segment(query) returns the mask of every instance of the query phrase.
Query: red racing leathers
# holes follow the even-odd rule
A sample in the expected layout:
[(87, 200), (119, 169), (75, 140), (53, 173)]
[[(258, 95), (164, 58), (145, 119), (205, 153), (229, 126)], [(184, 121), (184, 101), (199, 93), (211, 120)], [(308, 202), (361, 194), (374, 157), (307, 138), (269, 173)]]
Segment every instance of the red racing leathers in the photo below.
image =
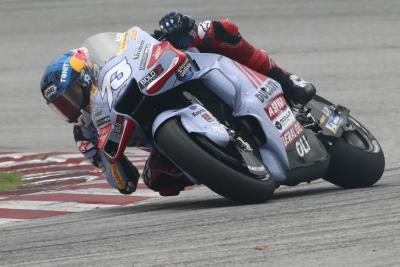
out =
[(191, 46), (198, 48), (202, 52), (208, 52), (220, 54), (230, 58), (262, 74), (267, 75), (272, 69), (278, 67), (272, 59), (271, 59), (266, 51), (256, 48), (244, 39), (239, 32), (237, 25), (230, 21), (225, 19), (218, 21), (209, 21), (209, 20), (201, 22), (197, 27), (197, 34)]

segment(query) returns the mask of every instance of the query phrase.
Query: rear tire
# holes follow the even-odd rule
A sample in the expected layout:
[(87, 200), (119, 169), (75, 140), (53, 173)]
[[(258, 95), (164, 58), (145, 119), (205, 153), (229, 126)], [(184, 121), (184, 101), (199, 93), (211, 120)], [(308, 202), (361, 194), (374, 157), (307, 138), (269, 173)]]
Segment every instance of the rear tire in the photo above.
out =
[(350, 119), (358, 124), (356, 131), (347, 133), (328, 149), (331, 156), (331, 162), (325, 180), (344, 188), (352, 188), (367, 187), (376, 183), (381, 177), (384, 171), (385, 164), (385, 160), (383, 152), (380, 146), (376, 140), (362, 125), (357, 122), (354, 118), (350, 117)]
[(155, 140), (162, 152), (181, 169), (188, 173), (215, 192), (229, 199), (245, 203), (253, 203), (264, 202), (271, 198), (275, 189), (275, 184), (272, 178), (265, 180), (258, 180), (249, 176), (230, 167), (215, 158), (195, 142), (183, 128), (178, 120), (174, 118), (161, 125), (155, 135)]

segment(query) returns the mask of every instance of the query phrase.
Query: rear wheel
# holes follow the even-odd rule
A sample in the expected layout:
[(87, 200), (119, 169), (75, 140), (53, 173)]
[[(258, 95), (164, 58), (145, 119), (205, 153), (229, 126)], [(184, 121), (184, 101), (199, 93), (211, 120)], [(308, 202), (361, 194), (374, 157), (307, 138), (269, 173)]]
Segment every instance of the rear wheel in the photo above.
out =
[[(272, 178), (264, 179), (257, 179), (239, 169), (234, 168), (228, 163), (220, 159), (225, 153), (224, 151), (214, 152), (217, 147), (212, 142), (205, 138), (202, 139), (201, 144), (185, 131), (178, 119), (174, 118), (166, 122), (160, 126), (155, 136), (156, 142), (165, 155), (184, 171), (188, 173), (203, 183), (215, 192), (231, 200), (247, 203), (251, 203), (264, 202), (271, 198), (275, 189), (275, 184)], [(209, 147), (214, 147), (210, 150), (204, 148), (205, 144)], [(203, 142), (208, 142), (208, 145)]]
[(325, 179), (330, 182), (341, 187), (346, 188), (368, 187), (376, 183), (381, 177), (383, 173), (385, 165), (385, 160), (383, 152), (377, 140), (357, 121), (353, 117), (349, 116), (349, 120), (356, 129), (353, 131), (345, 132), (341, 138), (331, 146), (328, 150), (331, 156), (331, 162)]

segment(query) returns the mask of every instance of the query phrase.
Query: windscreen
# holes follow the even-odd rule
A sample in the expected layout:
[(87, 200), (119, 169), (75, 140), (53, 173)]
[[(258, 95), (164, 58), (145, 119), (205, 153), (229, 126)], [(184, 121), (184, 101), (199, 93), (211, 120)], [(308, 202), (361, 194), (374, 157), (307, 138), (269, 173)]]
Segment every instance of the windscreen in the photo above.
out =
[(83, 46), (87, 48), (89, 52), (90, 58), (92, 62), (97, 64), (100, 68), (104, 66), (106, 62), (116, 55), (119, 51), (119, 45), (120, 41), (121, 33), (111, 32), (107, 32), (105, 33), (100, 33), (92, 36), (85, 40)]

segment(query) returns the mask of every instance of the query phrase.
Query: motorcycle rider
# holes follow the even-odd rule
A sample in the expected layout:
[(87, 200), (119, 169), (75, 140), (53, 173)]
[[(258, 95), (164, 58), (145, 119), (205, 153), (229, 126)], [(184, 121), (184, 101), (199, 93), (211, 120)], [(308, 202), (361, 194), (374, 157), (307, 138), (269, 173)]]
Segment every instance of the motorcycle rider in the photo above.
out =
[[(41, 91), (49, 106), (64, 117), (67, 122), (74, 123), (73, 132), (76, 143), (81, 153), (97, 167), (102, 170), (109, 184), (124, 194), (130, 194), (136, 190), (139, 177), (139, 173), (135, 166), (124, 156), (117, 162), (111, 161), (98, 147), (98, 134), (92, 122), (91, 113), (96, 112), (89, 101), (91, 92), (95, 92), (97, 88), (98, 67), (90, 61), (87, 49), (83, 47), (78, 49), (71, 50), (51, 62), (46, 69), (41, 81)], [(164, 37), (177, 48), (182, 50), (196, 48), (201, 52), (208, 52), (217, 53), (228, 57), (258, 72), (276, 80), (281, 84), (286, 97), (295, 103), (305, 104), (315, 95), (315, 87), (297, 76), (289, 73), (281, 68), (271, 59), (266, 51), (254, 47), (243, 38), (239, 32), (236, 24), (225, 19), (218, 21), (206, 21), (196, 24), (192, 17), (179, 13), (173, 12), (164, 16), (159, 22), (160, 29), (155, 31), (153, 36), (157, 38)], [(187, 186), (192, 184), (180, 171), (176, 166), (155, 149), (152, 150), (143, 170), (143, 180), (148, 187), (158, 192), (163, 196), (177, 195)]]

